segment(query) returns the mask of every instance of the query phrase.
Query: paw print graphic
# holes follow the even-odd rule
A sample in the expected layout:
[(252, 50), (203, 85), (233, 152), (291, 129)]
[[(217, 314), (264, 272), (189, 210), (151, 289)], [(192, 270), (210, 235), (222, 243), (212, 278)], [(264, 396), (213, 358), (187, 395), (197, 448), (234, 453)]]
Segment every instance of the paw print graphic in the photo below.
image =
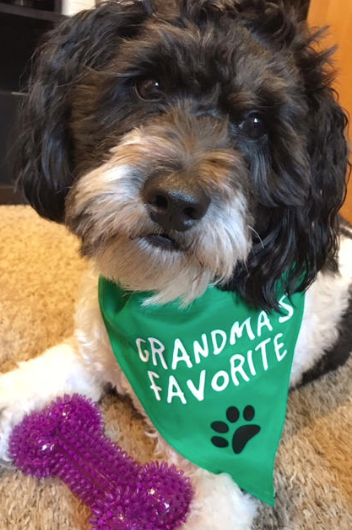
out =
[[(239, 454), (243, 451), (250, 440), (260, 432), (261, 428), (260, 426), (252, 423), (246, 423), (246, 424), (239, 426), (235, 431), (232, 437), (232, 449), (235, 454)], [(226, 412), (227, 421), (231, 424), (237, 423), (240, 419), (240, 412), (238, 408), (234, 406), (230, 406)], [(216, 433), (223, 434), (227, 434), (230, 430), (227, 422), (219, 420), (211, 423), (211, 427)], [(224, 436), (212, 436), (211, 441), (217, 448), (224, 448), (229, 446), (229, 442)], [(255, 410), (250, 404), (243, 409), (243, 419), (247, 422), (252, 422), (255, 415)]]

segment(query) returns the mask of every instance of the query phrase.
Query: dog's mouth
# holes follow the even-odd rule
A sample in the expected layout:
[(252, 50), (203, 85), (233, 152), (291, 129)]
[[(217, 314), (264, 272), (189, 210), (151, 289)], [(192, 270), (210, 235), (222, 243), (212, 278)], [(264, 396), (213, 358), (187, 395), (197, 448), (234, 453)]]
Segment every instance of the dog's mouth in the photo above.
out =
[(149, 244), (157, 248), (165, 250), (173, 251), (180, 250), (180, 244), (172, 238), (166, 233), (159, 234), (150, 234), (141, 238)]

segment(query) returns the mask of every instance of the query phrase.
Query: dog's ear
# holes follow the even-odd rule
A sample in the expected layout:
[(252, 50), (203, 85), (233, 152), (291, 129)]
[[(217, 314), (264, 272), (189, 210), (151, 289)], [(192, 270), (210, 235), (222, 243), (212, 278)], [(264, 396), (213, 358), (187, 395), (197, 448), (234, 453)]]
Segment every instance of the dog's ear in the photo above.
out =
[(309, 192), (304, 207), (291, 212), (291, 229), (296, 232), (294, 252), (291, 252), (291, 267), (294, 272), (288, 274), (288, 289), (292, 292), (299, 279), (299, 274), (303, 280), (300, 285), (301, 290), (307, 288), (314, 280), (318, 272), (325, 267), (337, 271), (338, 236), (339, 220), (338, 214), (346, 196), (347, 182), (347, 175), (349, 167), (348, 156), (348, 147), (345, 133), (348, 122), (347, 116), (338, 102), (337, 94), (333, 88), (334, 72), (329, 61), (334, 50), (318, 51), (316, 41), (324, 32), (320, 31), (315, 34), (306, 33), (301, 42), (292, 48), (304, 87), (305, 97), (308, 110), (305, 118), (306, 130), (306, 147), (308, 166), (306, 179), (309, 183)]
[(63, 220), (65, 198), (73, 180), (70, 147), (70, 137), (68, 125), (70, 114), (70, 91), (87, 68), (102, 69), (114, 55), (121, 38), (132, 38), (138, 31), (139, 26), (153, 11), (149, 0), (119, 0), (121, 1), (103, 4), (95, 9), (81, 12), (64, 22), (50, 33), (46, 41), (37, 52), (32, 65), (32, 74), (29, 80), (28, 95), (20, 112), (18, 151), (15, 166), (15, 176), (28, 201), (43, 217), (60, 222)]
[(338, 212), (342, 205), (346, 195), (347, 175), (349, 167), (348, 156), (348, 146), (346, 138), (346, 130), (348, 123), (347, 115), (338, 102), (338, 97), (332, 86), (334, 78), (334, 71), (331, 66), (330, 59), (334, 50), (319, 51), (312, 45), (316, 39), (321, 37), (324, 31), (320, 31), (316, 35), (312, 35), (305, 47), (296, 49), (296, 60), (301, 72), (305, 87), (306, 99), (308, 103), (308, 112), (307, 116), (308, 134), (307, 148), (311, 169), (311, 184), (312, 188), (310, 218), (313, 228), (318, 263), (325, 259), (324, 252), (328, 252), (327, 257), (331, 257), (336, 253), (337, 243)]
[[(250, 272), (243, 270), (238, 277), (242, 282), (239, 289), (247, 299), (256, 305), (270, 309), (275, 308), (277, 282), (285, 271), (285, 288), (288, 293), (306, 289), (315, 280), (317, 273), (325, 267), (331, 270), (337, 271), (337, 260), (339, 219), (338, 214), (346, 195), (347, 175), (349, 167), (348, 156), (348, 147), (345, 134), (348, 121), (345, 113), (339, 104), (336, 93), (332, 87), (334, 76), (330, 61), (333, 50), (321, 51), (317, 49), (316, 42), (324, 32), (320, 31), (315, 34), (306, 33), (296, 40), (290, 51), (295, 58), (303, 88), (302, 101), (308, 110), (305, 117), (305, 153), (306, 167), (301, 166), (301, 180), (308, 185), (306, 198), (300, 207), (285, 207), (271, 213), (272, 217), (271, 228), (265, 236), (265, 246), (256, 245), (247, 266)], [(263, 285), (260, 293), (255, 285)]]
[[(307, 150), (310, 169), (310, 190), (309, 209), (305, 219), (300, 220), (302, 231), (306, 222), (306, 236), (300, 238), (299, 242), (302, 252), (302, 272), (307, 271), (306, 287), (328, 260), (331, 264), (336, 253), (337, 243), (337, 214), (343, 203), (346, 193), (346, 175), (348, 168), (348, 150), (345, 133), (348, 121), (345, 113), (339, 104), (337, 95), (333, 87), (335, 73), (330, 61), (335, 49), (323, 50), (318, 44), (325, 33), (325, 29), (312, 32), (297, 16), (297, 11), (286, 7), (288, 2), (284, 0), (238, 0), (242, 17), (249, 28), (266, 40), (267, 45), (285, 47), (295, 59), (299, 75), (302, 81), (308, 112), (306, 117), (307, 131)], [(304, 263), (303, 255), (311, 257)], [(262, 10), (261, 16), (256, 10)]]

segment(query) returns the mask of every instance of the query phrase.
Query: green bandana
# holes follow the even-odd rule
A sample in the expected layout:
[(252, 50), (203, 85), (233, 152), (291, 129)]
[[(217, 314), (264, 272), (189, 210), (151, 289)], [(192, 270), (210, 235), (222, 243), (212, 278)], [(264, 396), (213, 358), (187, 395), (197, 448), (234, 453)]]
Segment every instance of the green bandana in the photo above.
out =
[(151, 293), (132, 293), (124, 291), (104, 278), (99, 279), (99, 297), (102, 315), (108, 332), (113, 351), (119, 364), (155, 427), (170, 445), (190, 461), (214, 473), (228, 472), (240, 487), (269, 504), (274, 505), (273, 471), (275, 458), (285, 419), (290, 374), (294, 351), (303, 315), (304, 294), (296, 294), (289, 300), (285, 295), (280, 298), (281, 313), (259, 311), (247, 307), (237, 294), (222, 291), (210, 286), (204, 295), (184, 310), (175, 302), (160, 306), (143, 307), (143, 303)]

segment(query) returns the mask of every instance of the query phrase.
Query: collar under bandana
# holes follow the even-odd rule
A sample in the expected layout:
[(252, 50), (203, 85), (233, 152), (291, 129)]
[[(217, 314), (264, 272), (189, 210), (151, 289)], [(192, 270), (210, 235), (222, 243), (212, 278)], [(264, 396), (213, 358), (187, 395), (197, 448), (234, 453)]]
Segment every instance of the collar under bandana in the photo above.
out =
[(289, 381), (294, 351), (303, 315), (304, 295), (299, 293), (288, 299), (285, 295), (280, 298), (281, 313), (260, 311), (248, 307), (237, 294), (222, 291), (210, 286), (203, 296), (184, 309), (180, 309), (176, 302), (160, 306), (143, 307), (143, 302), (151, 293), (132, 293), (124, 291), (110, 281), (99, 278), (99, 299), (102, 314), (116, 359), (153, 424), (169, 444), (190, 461), (214, 473), (228, 472), (240, 487), (269, 504), (274, 505), (273, 471), (275, 458), (285, 419)]

